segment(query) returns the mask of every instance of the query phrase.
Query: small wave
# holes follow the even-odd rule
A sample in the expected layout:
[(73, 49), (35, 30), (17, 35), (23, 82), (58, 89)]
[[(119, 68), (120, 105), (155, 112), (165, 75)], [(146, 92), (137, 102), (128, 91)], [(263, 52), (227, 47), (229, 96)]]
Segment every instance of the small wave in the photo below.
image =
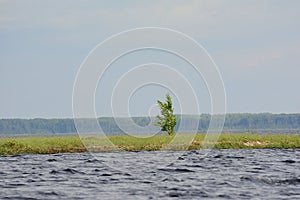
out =
[(25, 182), (30, 183), (32, 183), (37, 182), (37, 181), (33, 179), (29, 179)]
[(260, 171), (256, 170), (246, 170), (246, 172), (253, 173), (253, 174), (257, 174), (262, 173)]
[(59, 173), (59, 172), (55, 170), (52, 170), (48, 173), (51, 174), (55, 174)]
[(99, 176), (112, 176), (112, 174), (108, 173), (104, 173)]
[(17, 154), (15, 155), (11, 155), (8, 157), (20, 157), (24, 155), (21, 154)]
[(146, 180), (143, 180), (139, 182), (142, 182), (140, 183), (148, 184), (152, 184), (154, 182)]
[(84, 174), (84, 172), (81, 172), (71, 168), (66, 168), (68, 169), (64, 169), (63, 172), (65, 172), (73, 174), (80, 173), (80, 174)]
[(62, 196), (56, 192), (52, 191), (39, 191), (38, 193), (42, 195), (49, 196)]
[(231, 199), (231, 196), (226, 194), (219, 194), (218, 197), (226, 199)]
[(288, 163), (296, 163), (296, 161), (295, 160), (287, 159), (289, 160), (284, 160), (281, 162)]
[(300, 178), (296, 178), (280, 179), (264, 178), (248, 177), (241, 177), (241, 180), (244, 180), (256, 183), (262, 183), (270, 185), (295, 185), (300, 184)]
[(265, 170), (265, 168), (259, 167), (253, 167), (254, 170)]
[(84, 162), (89, 163), (96, 163), (103, 162), (103, 161), (96, 159), (89, 159)]
[(187, 165), (181, 165), (184, 167), (199, 168), (204, 168), (204, 166), (203, 165), (195, 164), (185, 164)]
[(54, 170), (52, 170), (48, 173), (53, 174), (60, 174), (60, 173), (64, 174), (68, 173), (66, 174), (86, 174), (83, 172), (81, 172), (71, 168), (68, 168), (64, 169), (60, 171)]
[(47, 159), (48, 162), (54, 162), (58, 160), (51, 158), (53, 159)]
[(159, 168), (161, 169), (157, 169), (161, 171), (172, 172), (176, 172), (183, 173), (196, 172), (194, 171), (189, 169), (181, 168), (174, 168), (176, 169), (172, 168)]
[(26, 186), (26, 184), (24, 183), (8, 183), (10, 184), (6, 184), (1, 187), (2, 188), (17, 188), (22, 186)]
[(220, 154), (215, 156), (213, 157), (215, 158), (222, 158), (224, 156)]
[(22, 200), (37, 200), (37, 198), (28, 197), (18, 196), (13, 196), (9, 197), (6, 197), (2, 199), (8, 199), (17, 200), (15, 199)]
[(243, 156), (226, 156), (226, 158), (235, 159), (245, 159), (245, 157)]
[(172, 192), (168, 192), (167, 195), (170, 197), (180, 197), (184, 195), (183, 193), (175, 191), (170, 191)]
[(170, 177), (163, 179), (162, 182), (182, 182), (182, 180), (172, 177)]

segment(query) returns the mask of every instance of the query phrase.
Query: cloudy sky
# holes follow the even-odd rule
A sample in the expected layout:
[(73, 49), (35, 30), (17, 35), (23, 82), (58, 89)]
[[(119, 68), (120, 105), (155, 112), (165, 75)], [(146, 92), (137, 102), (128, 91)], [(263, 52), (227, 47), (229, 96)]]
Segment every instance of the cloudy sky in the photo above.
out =
[[(0, 0), (0, 118), (29, 118), (42, 117), (51, 118), (72, 117), (72, 91), (77, 72), (81, 64), (91, 50), (99, 43), (112, 35), (125, 30), (142, 27), (163, 27), (176, 30), (186, 34), (193, 38), (205, 48), (219, 68), (225, 86), (227, 99), (227, 112), (243, 112), (300, 113), (300, 107), (300, 23), (299, 19), (300, 7), (300, 0), (261, 0), (241, 1), (237, 0), (177, 1), (118, 1), (46, 0), (42, 1), (22, 0)], [(144, 115), (149, 112), (150, 100), (155, 104), (155, 89), (140, 91), (131, 105), (134, 115)], [(126, 59), (119, 66), (130, 63), (130, 59), (139, 61), (157, 54), (153, 52), (144, 52), (143, 56), (137, 54)], [(97, 102), (97, 116), (107, 116), (111, 114), (108, 108)], [(209, 100), (203, 100), (202, 112), (210, 112), (209, 106), (205, 106)], [(101, 98), (105, 98), (101, 91), (97, 91), (96, 98), (101, 102)], [(157, 96), (161, 98), (164, 92), (157, 90)], [(113, 70), (119, 72), (117, 64)]]

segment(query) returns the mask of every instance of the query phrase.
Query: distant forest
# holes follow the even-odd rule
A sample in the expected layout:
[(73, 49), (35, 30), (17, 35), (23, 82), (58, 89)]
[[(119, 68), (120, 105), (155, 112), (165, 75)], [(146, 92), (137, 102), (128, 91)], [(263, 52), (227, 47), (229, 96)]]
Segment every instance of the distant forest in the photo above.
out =
[[(300, 114), (271, 114), (269, 113), (253, 114), (242, 113), (244, 114), (227, 114), (224, 126), (223, 132), (240, 132), (263, 133), (300, 133)], [(0, 134), (53, 134), (76, 133), (76, 128), (73, 119), (42, 119), (39, 118), (35, 119), (0, 119)], [(186, 121), (191, 121), (199, 120), (198, 132), (201, 133), (205, 132), (208, 128), (211, 116), (208, 114), (203, 114), (199, 116), (177, 116), (177, 125), (175, 131), (180, 125), (182, 118)], [(123, 134), (123, 132), (117, 125), (114, 118), (106, 117), (97, 119), (104, 133), (114, 135)], [(136, 122), (135, 123), (141, 126), (149, 125), (150, 119), (149, 117), (136, 117), (132, 119)], [(97, 130), (97, 127), (89, 127), (89, 119), (84, 119), (80, 122), (86, 124), (87, 128), (87, 132)], [(185, 128), (186, 132), (190, 131), (188, 126)]]

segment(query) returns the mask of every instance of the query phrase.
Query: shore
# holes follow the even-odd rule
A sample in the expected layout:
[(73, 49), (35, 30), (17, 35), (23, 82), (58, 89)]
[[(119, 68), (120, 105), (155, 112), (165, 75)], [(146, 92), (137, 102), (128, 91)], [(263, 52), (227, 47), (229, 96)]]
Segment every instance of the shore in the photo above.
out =
[[(0, 138), (0, 155), (34, 154), (43, 154), (66, 153), (85, 152), (92, 151), (96, 152), (120, 150), (131, 151), (139, 151), (144, 150), (148, 151), (163, 150), (198, 150), (202, 148), (211, 147), (217, 149), (246, 149), (275, 148), (300, 148), (300, 134), (227, 134), (221, 134), (216, 143), (210, 143), (204, 140), (206, 134), (196, 134), (191, 143), (183, 145), (174, 143), (172, 143), (174, 137), (166, 135), (158, 135), (147, 138), (139, 138), (131, 136), (109, 136), (107, 137), (114, 147), (106, 145), (103, 137), (91, 136), (82, 137), (74, 136), (53, 136), (49, 137), (45, 136), (20, 137), (16, 138)], [(189, 139), (192, 135), (184, 134), (179, 134), (178, 137), (183, 141)]]

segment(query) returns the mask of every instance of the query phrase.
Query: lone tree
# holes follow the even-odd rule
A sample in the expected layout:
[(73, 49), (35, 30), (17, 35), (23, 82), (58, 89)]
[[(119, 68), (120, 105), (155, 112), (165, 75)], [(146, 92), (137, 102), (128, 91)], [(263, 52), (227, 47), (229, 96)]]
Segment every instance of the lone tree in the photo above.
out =
[(174, 128), (176, 124), (176, 118), (174, 114), (173, 113), (172, 100), (169, 94), (167, 94), (166, 97), (166, 102), (162, 102), (158, 100), (157, 102), (161, 110), (161, 114), (162, 116), (159, 115), (157, 116), (158, 122), (154, 125), (159, 126), (160, 126), (162, 131), (166, 131), (169, 135), (174, 135)]

